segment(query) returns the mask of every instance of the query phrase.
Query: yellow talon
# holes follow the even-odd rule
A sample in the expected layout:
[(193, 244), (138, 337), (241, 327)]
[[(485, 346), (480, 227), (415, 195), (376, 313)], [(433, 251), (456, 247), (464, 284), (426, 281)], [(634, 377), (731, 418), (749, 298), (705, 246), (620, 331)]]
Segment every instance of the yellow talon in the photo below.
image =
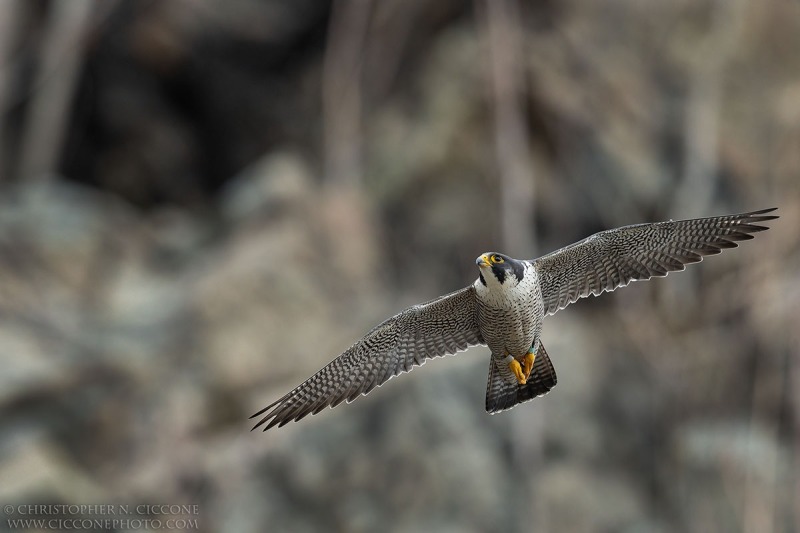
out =
[(512, 359), (508, 364), (509, 368), (517, 379), (518, 383), (522, 385), (526, 384), (527, 379), (524, 373), (520, 364), (516, 359)]
[(535, 353), (529, 352), (524, 356), (523, 365), (524, 363), (523, 370), (524, 376), (526, 381), (530, 376), (534, 365), (535, 357)]

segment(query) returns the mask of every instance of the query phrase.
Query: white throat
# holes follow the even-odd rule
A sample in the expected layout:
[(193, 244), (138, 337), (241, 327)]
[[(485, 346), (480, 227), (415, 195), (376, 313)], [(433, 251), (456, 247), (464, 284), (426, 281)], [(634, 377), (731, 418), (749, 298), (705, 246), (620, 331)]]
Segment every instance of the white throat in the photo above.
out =
[(525, 297), (531, 291), (535, 285), (535, 276), (531, 265), (525, 265), (525, 272), (522, 280), (520, 282), (512, 272), (508, 271), (506, 277), (502, 285), (490, 269), (482, 270), (483, 278), (487, 284), (482, 283), (480, 278), (475, 281), (474, 285), (477, 295), (484, 303), (493, 307), (505, 308), (511, 303)]

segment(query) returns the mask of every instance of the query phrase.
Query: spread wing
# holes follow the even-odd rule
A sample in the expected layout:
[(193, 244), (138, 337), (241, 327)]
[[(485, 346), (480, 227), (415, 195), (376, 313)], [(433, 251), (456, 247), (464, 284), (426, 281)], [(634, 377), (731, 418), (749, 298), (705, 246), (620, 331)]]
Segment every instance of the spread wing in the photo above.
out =
[(328, 406), (337, 406), (342, 400), (352, 401), (360, 395), (366, 394), (392, 377), (424, 363), (427, 359), (452, 354), (483, 343), (478, 326), (474, 288), (470, 286), (426, 303), (413, 306), (390, 318), (374, 328), (342, 354), (296, 388), (250, 417), (263, 416), (253, 429), (266, 424), (264, 431), (276, 425), (280, 427), (293, 420), (299, 420), (309, 414), (316, 414)]
[(737, 247), (736, 241), (752, 239), (753, 233), (769, 229), (757, 223), (778, 218), (767, 214), (777, 208), (772, 208), (746, 213), (715, 217), (632, 225), (597, 233), (581, 241), (532, 261), (540, 278), (546, 313), (552, 314), (583, 297), (613, 290), (635, 280), (645, 280), (657, 276), (663, 276), (672, 271), (683, 270), (686, 264), (702, 261), (702, 256), (720, 253), (722, 249)]

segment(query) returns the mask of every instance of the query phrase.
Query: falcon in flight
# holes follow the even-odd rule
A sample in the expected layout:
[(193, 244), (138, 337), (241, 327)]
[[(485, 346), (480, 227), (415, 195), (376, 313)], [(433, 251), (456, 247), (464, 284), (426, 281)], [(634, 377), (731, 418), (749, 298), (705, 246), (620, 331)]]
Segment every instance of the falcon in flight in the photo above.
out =
[(585, 239), (534, 260), (518, 260), (500, 253), (484, 253), (475, 260), (480, 274), (472, 285), (422, 304), (413, 306), (379, 324), (326, 366), (295, 388), (251, 417), (262, 417), (253, 429), (264, 425), (264, 430), (290, 422), (369, 393), (373, 388), (429, 359), (455, 353), (477, 345), (487, 345), (491, 351), (485, 405), (487, 412), (496, 413), (545, 394), (557, 383), (556, 374), (541, 339), (543, 319), (581, 298), (626, 286), (629, 282), (664, 276), (727, 248), (737, 247), (736, 241), (752, 239), (754, 233), (768, 229), (758, 224), (779, 217), (769, 214), (776, 207), (753, 212), (715, 217), (632, 225), (597, 233)]

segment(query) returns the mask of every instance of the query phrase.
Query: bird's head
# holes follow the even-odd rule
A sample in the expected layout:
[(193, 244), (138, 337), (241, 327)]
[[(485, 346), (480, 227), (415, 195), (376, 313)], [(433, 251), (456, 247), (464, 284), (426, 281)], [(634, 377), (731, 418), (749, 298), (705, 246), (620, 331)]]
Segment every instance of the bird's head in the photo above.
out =
[(480, 280), (483, 285), (488, 287), (491, 282), (492, 286), (496, 283), (504, 287), (515, 286), (522, 280), (525, 271), (523, 262), (499, 253), (493, 252), (487, 252), (479, 256), (476, 261), (480, 274)]

